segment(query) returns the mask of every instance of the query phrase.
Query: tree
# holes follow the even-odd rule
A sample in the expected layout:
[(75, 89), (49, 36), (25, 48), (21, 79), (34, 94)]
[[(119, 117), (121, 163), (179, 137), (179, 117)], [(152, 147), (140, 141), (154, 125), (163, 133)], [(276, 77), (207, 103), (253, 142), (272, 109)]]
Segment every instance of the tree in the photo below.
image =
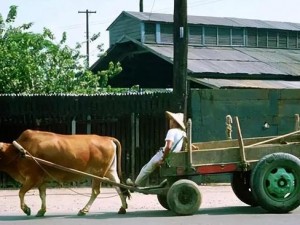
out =
[(85, 68), (82, 64), (82, 60), (85, 56), (80, 54), (81, 47), (78, 43), (74, 50), (65, 44), (67, 39), (66, 33), (63, 33), (60, 42), (55, 44), (55, 39), (53, 34), (49, 29), (45, 28), (41, 34), (29, 32), (34, 23), (29, 23), (18, 26), (13, 26), (17, 15), (17, 6), (11, 6), (5, 21), (0, 13), (0, 93), (4, 93), (9, 94), (13, 93), (48, 94), (59, 93), (92, 94), (110, 90), (107, 84), (109, 79), (121, 72), (122, 69), (119, 63), (110, 63), (108, 69), (95, 74)]

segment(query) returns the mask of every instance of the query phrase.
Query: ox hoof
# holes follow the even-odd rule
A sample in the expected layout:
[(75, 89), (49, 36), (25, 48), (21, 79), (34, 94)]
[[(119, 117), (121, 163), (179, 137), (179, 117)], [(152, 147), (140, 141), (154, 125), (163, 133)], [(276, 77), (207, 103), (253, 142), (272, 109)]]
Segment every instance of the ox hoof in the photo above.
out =
[(118, 212), (118, 214), (126, 214), (126, 209), (122, 207), (121, 207)]
[(85, 216), (86, 214), (86, 212), (82, 210), (80, 210), (77, 215), (78, 216)]
[(40, 209), (36, 215), (36, 217), (43, 217), (45, 215), (46, 211), (47, 210), (44, 210)]
[(28, 216), (32, 215), (31, 214), (31, 209), (27, 206), (26, 205), (23, 209), (23, 212)]

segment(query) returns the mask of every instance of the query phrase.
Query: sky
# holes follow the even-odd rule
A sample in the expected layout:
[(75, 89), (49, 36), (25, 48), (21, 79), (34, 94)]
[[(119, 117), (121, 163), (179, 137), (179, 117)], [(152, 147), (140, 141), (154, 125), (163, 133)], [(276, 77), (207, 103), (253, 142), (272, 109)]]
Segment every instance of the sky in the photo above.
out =
[[(90, 37), (94, 34), (100, 32), (100, 39), (95, 43), (90, 43), (90, 66), (97, 60), (98, 49), (96, 48), (99, 43), (104, 43), (104, 50), (109, 49), (109, 34), (107, 30), (109, 26), (118, 16), (123, 11), (139, 11), (139, 0), (0, 0), (0, 12), (5, 19), (11, 5), (18, 5), (18, 13), (16, 21), (16, 25), (26, 23), (33, 22), (34, 24), (31, 30), (37, 33), (41, 33), (44, 27), (50, 29), (54, 34), (58, 42), (61, 37), (63, 32), (67, 32), (67, 44), (71, 47), (75, 47), (76, 43), (82, 43), (82, 50), (84, 55), (86, 51), (86, 15), (78, 12), (87, 10), (92, 11), (96, 11), (96, 13), (89, 14), (89, 30)], [(299, 0), (204, 0), (187, 0), (188, 8), (188, 15), (242, 18), (300, 23)], [(174, 0), (144, 0), (144, 12), (161, 13), (173, 14), (174, 6)]]

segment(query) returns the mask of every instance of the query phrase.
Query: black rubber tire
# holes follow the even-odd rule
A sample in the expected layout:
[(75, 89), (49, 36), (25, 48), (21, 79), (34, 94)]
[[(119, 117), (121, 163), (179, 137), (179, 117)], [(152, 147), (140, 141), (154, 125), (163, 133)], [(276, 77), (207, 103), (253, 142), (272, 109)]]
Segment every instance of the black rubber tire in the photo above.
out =
[(251, 206), (254, 207), (258, 206), (258, 204), (253, 195), (252, 194), (250, 183), (251, 171), (246, 171), (248, 172), (237, 172), (233, 173), (232, 177), (231, 186), (233, 191), (237, 197), (239, 199), (246, 204)]
[(260, 206), (266, 210), (272, 213), (286, 213), (292, 211), (300, 205), (300, 160), (296, 157), (290, 154), (284, 153), (276, 153), (267, 155), (260, 160), (253, 170), (251, 177), (251, 187), (252, 193), (254, 197)]
[(167, 195), (167, 199), (168, 205), (172, 211), (179, 215), (191, 215), (195, 213), (199, 208), (201, 204), (202, 199), (201, 194), (198, 188), (198, 185), (194, 182), (186, 179), (182, 179), (175, 182), (170, 188)]
[(157, 198), (159, 202), (162, 207), (168, 210), (170, 210), (170, 208), (167, 201), (167, 194), (159, 194), (158, 193)]

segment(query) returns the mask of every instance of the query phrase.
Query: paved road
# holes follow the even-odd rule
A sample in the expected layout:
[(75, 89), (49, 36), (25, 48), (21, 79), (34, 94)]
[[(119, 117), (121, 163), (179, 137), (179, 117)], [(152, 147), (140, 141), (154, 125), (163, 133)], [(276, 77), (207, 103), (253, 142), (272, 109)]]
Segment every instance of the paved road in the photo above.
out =
[[(171, 225), (192, 225), (196, 224), (205, 225), (264, 225), (268, 224), (277, 225), (298, 225), (300, 220), (300, 207), (288, 214), (269, 214), (259, 207), (252, 208), (244, 204), (237, 199), (231, 190), (231, 186), (199, 186), (202, 196), (202, 204), (198, 212), (191, 216), (178, 216), (171, 212), (163, 209), (159, 204), (155, 195), (145, 195), (137, 193), (132, 193), (132, 198), (129, 202), (129, 208), (126, 215), (119, 215), (116, 213), (120, 205), (120, 201), (113, 188), (104, 188), (99, 198), (95, 202), (89, 214), (84, 217), (80, 217), (76, 216), (78, 210), (84, 206), (88, 199), (89, 189), (85, 188), (74, 190), (76, 193), (68, 189), (49, 189), (47, 197), (47, 212), (45, 218), (37, 218), (33, 216), (25, 216), (19, 208), (19, 204), (16, 190), (0, 190), (0, 224), (42, 224), (46, 225), (61, 224), (81, 224), (130, 225), (166, 224)], [(28, 205), (31, 207), (33, 215), (39, 210), (40, 203), (37, 191), (35, 190), (29, 192), (26, 199)]]

